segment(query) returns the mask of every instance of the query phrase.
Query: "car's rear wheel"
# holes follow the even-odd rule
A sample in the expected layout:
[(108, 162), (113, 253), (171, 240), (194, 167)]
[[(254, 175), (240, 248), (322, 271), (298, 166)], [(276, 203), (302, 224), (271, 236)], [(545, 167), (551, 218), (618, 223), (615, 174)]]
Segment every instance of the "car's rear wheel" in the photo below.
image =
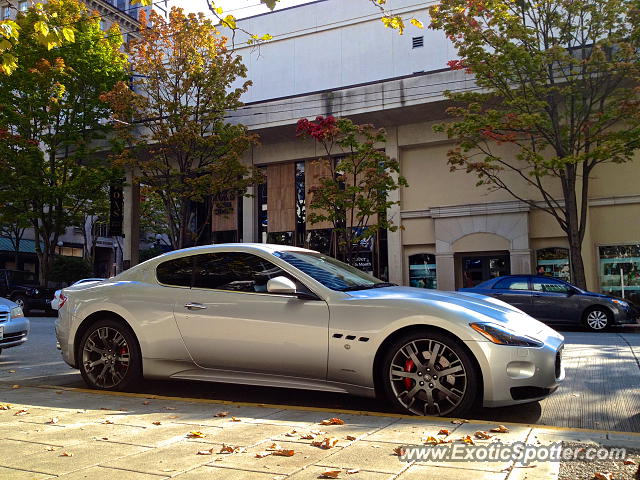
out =
[(607, 329), (610, 325), (612, 321), (612, 315), (610, 311), (604, 307), (593, 307), (585, 312), (584, 317), (584, 323), (587, 328), (592, 331), (603, 331)]
[(141, 355), (135, 336), (129, 327), (120, 321), (112, 319), (104, 319), (92, 324), (83, 335), (78, 349), (79, 359), (79, 367), (82, 377), (88, 385), (94, 388), (104, 390), (125, 390), (131, 387), (141, 376)]
[(461, 416), (469, 410), (475, 401), (478, 390), (478, 374), (473, 362), (467, 353), (455, 339), (443, 334), (425, 331), (412, 333), (402, 336), (392, 343), (386, 351), (382, 363), (382, 384), (386, 397), (398, 408), (406, 412), (421, 415), (452, 416)]

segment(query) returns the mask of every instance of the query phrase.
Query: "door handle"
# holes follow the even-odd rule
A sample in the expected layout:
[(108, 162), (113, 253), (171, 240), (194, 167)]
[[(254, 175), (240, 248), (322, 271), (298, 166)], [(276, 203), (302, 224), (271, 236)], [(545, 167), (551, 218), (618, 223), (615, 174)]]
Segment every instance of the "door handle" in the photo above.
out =
[(199, 303), (187, 303), (184, 307), (190, 310), (202, 310), (207, 309), (207, 306)]

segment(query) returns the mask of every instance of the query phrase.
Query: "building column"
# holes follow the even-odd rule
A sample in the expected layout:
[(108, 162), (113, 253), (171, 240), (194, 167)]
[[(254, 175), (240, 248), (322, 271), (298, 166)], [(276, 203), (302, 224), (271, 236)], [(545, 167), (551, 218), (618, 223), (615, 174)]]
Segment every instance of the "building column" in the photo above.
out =
[(124, 205), (123, 218), (123, 231), (124, 235), (123, 250), (123, 271), (139, 263), (139, 248), (140, 244), (139, 231), (139, 223), (140, 211), (139, 207), (140, 201), (140, 188), (138, 183), (134, 182), (132, 173), (128, 172), (126, 178), (126, 182), (123, 188)]
[(528, 249), (521, 250), (510, 250), (510, 258), (511, 274), (530, 274), (534, 271), (531, 263), (532, 259), (532, 250)]
[(246, 243), (251, 243), (257, 241), (255, 232), (257, 220), (255, 205), (255, 198), (254, 198), (256, 187), (248, 187), (247, 192), (251, 197), (242, 197), (242, 237), (239, 241)]
[[(388, 193), (390, 202), (398, 202), (387, 210), (387, 218), (393, 225), (399, 227), (396, 232), (388, 231), (387, 238), (389, 281), (395, 283), (400, 284), (404, 284), (404, 269), (401, 228), (402, 224), (401, 220), (400, 189)], [(394, 158), (400, 161), (400, 150), (398, 144), (397, 126), (387, 132), (387, 141), (385, 147), (385, 152), (389, 157)], [(394, 182), (398, 180), (398, 174), (393, 174)]]
[(454, 253), (440, 253), (436, 255), (436, 270), (437, 286), (438, 290), (455, 291), (455, 268)]

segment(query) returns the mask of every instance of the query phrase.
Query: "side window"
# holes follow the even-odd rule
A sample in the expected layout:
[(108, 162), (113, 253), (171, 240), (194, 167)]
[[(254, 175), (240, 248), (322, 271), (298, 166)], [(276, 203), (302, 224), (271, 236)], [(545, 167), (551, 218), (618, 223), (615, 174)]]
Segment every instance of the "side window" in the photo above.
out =
[(514, 277), (510, 278), (506, 278), (498, 281), (494, 284), (493, 288), (496, 289), (519, 290), (529, 290), (528, 281), (526, 277)]
[(172, 286), (191, 287), (192, 283), (194, 259), (195, 256), (188, 256), (164, 262), (157, 266), (156, 274), (158, 281), (163, 284)]
[(283, 270), (266, 260), (255, 255), (241, 252), (227, 252), (197, 255), (194, 288), (214, 289), (247, 292), (267, 292), (266, 286), (269, 279), (282, 275), (289, 277)]
[(569, 287), (565, 284), (551, 278), (533, 278), (532, 282), (534, 291), (544, 292), (551, 293), (566, 293), (569, 291)]

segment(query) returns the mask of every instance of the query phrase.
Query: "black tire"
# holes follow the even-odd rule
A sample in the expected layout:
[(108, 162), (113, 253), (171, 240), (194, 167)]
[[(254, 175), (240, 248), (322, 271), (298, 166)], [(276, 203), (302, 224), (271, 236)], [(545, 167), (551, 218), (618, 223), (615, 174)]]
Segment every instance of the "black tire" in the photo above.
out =
[[(424, 331), (411, 333), (398, 338), (387, 347), (380, 365), (382, 370), (377, 373), (384, 396), (397, 409), (405, 413), (442, 416), (464, 416), (474, 404), (478, 395), (480, 374), (470, 356), (457, 340), (447, 335), (435, 332)], [(433, 372), (450, 371), (443, 379)], [(433, 364), (429, 361), (434, 351), (436, 357)], [(407, 354), (409, 346), (413, 349), (413, 354)], [(416, 360), (421, 364), (421, 369), (416, 364)]]
[(586, 310), (583, 315), (583, 323), (586, 329), (593, 332), (599, 332), (606, 331), (611, 325), (613, 321), (613, 314), (608, 308), (601, 306), (594, 306)]
[(112, 319), (103, 319), (92, 324), (84, 334), (78, 346), (78, 364), (80, 372), (85, 382), (92, 388), (103, 390), (119, 391), (128, 390), (138, 382), (142, 376), (142, 366), (141, 355), (137, 340), (130, 327), (120, 320)]
[(11, 300), (15, 303), (19, 305), (22, 309), (25, 316), (30, 312), (29, 308), (27, 306), (27, 299), (25, 296), (21, 295), (15, 295)]

